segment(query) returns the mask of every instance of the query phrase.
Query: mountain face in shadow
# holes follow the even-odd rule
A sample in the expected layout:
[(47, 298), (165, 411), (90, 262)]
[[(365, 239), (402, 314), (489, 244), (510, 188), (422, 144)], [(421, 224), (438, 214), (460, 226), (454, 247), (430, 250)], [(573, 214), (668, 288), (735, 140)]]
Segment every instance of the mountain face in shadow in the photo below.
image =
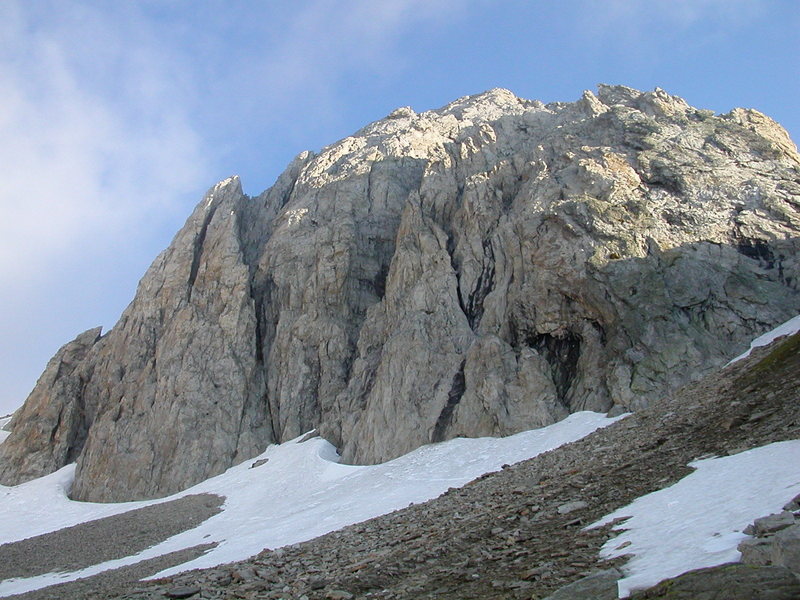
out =
[(256, 198), (244, 195), (235, 176), (214, 186), (140, 282), (135, 298), (111, 331), (89, 330), (59, 350), (13, 421), (11, 435), (0, 447), (0, 483), (15, 484), (78, 461), (73, 499), (115, 501), (163, 496), (183, 489), (314, 427), (335, 444), (346, 462), (373, 463), (397, 457), (423, 444), (463, 436), (505, 435), (553, 423), (578, 410), (634, 410), (719, 366), (744, 349), (749, 340), (800, 312), (800, 157), (784, 129), (757, 111), (738, 109), (717, 117), (661, 90), (643, 93), (623, 86), (602, 86), (573, 103), (541, 104), (499, 89), (458, 100), (441, 109), (418, 114), (406, 107), (317, 153), (300, 154), (271, 188)]

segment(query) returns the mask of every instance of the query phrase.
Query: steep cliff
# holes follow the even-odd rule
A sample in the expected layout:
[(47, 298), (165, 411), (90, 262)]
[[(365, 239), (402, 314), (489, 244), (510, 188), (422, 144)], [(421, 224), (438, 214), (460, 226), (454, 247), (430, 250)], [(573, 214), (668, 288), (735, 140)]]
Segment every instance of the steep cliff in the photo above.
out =
[(543, 104), (517, 98), (507, 90), (493, 90), (420, 115), (406, 107), (315, 154), (302, 153), (269, 191), (252, 199), (243, 194), (236, 177), (215, 185), (142, 280), (134, 300), (110, 333), (87, 332), (58, 352), (12, 423), (13, 432), (0, 448), (0, 482), (10, 484), (43, 474), (77, 458), (74, 498), (101, 501), (158, 496), (178, 490), (258, 453), (268, 443), (289, 439), (313, 427), (338, 445), (345, 461), (377, 463), (426, 443), (459, 436), (504, 435), (553, 422), (576, 410), (638, 409), (653, 398), (725, 362), (756, 335), (800, 312), (800, 157), (784, 130), (757, 111), (739, 109), (718, 117), (659, 90), (643, 93), (620, 86), (603, 86), (574, 103)]

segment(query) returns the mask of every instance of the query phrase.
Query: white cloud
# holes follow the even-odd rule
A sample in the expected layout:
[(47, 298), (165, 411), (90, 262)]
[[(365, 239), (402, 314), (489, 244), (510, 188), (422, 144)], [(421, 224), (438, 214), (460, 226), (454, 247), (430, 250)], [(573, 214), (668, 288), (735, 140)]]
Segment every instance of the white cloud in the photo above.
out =
[(179, 99), (183, 92), (174, 85), (163, 56), (156, 58), (158, 48), (136, 40), (141, 31), (130, 21), (127, 36), (116, 22), (73, 5), (60, 5), (59, 19), (34, 14), (20, 3), (8, 1), (0, 5), (0, 142), (0, 212), (0, 283), (19, 283), (45, 277), (54, 257), (79, 246), (87, 236), (111, 241), (122, 232), (135, 231), (151, 210), (169, 211), (177, 195), (196, 186), (205, 158), (201, 155), (198, 135), (192, 130), (180, 105), (168, 102), (168, 97)]

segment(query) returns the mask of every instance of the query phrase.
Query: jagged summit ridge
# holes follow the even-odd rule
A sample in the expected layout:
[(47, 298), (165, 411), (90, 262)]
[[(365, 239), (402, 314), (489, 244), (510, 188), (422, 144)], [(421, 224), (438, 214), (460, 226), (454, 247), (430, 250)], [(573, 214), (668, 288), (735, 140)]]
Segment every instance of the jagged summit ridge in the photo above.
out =
[(260, 452), (269, 443), (290, 439), (314, 427), (337, 445), (346, 461), (377, 463), (427, 443), (457, 436), (504, 435), (554, 422), (577, 410), (634, 409), (731, 358), (748, 340), (799, 312), (800, 157), (781, 127), (756, 111), (739, 109), (717, 117), (661, 90), (645, 93), (621, 86), (604, 86), (573, 103), (544, 103), (520, 99), (499, 88), (421, 114), (405, 107), (318, 152), (302, 152), (269, 190), (254, 199), (244, 195), (237, 177), (214, 186), (142, 279), (133, 302), (106, 336), (84, 334), (57, 353), (13, 423), (13, 433), (0, 448), (0, 482), (13, 483), (48, 472), (78, 457), (73, 497), (89, 500), (119, 500), (169, 494)]

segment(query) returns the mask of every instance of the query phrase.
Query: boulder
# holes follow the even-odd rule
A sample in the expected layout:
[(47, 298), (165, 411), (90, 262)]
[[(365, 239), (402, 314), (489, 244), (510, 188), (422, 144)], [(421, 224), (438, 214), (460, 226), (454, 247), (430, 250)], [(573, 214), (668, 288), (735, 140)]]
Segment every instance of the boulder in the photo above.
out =
[[(795, 519), (793, 513), (789, 511), (782, 511), (782, 512), (769, 515), (756, 519), (752, 526), (752, 534), (759, 537), (769, 535), (791, 526), (795, 524)], [(749, 533), (747, 530), (745, 533)]]
[(800, 577), (800, 524), (795, 524), (776, 533), (773, 540), (771, 552), (771, 556), (772, 564), (785, 567), (792, 571), (796, 576)]

